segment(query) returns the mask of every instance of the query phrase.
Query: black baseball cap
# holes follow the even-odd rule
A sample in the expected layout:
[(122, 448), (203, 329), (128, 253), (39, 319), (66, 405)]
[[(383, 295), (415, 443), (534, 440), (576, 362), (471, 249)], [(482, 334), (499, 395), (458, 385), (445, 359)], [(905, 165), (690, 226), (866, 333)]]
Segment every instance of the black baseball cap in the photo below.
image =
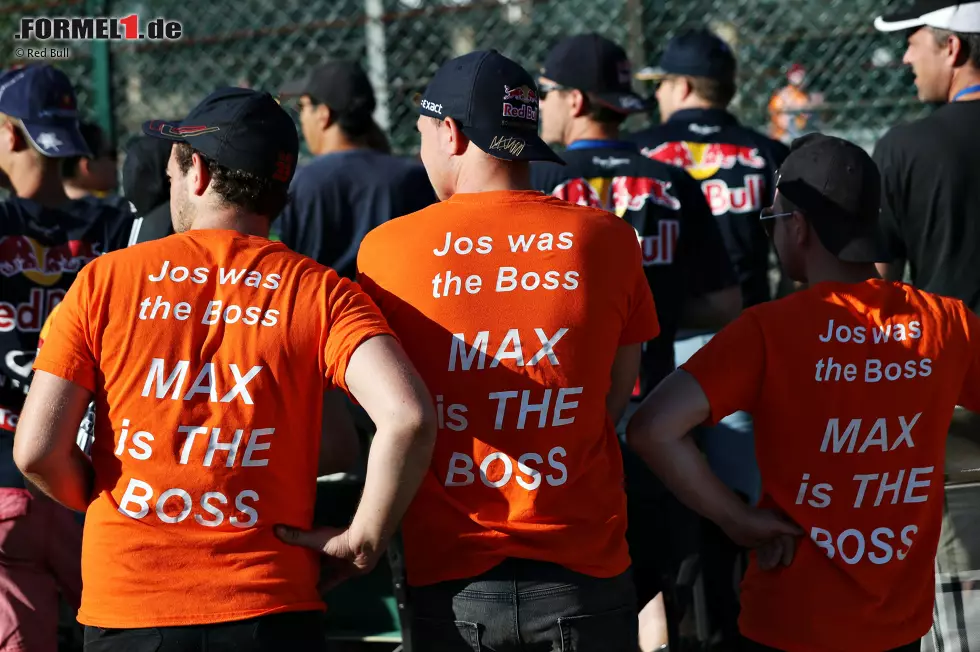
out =
[(589, 33), (569, 37), (559, 42), (547, 56), (540, 75), (563, 86), (591, 94), (598, 102), (615, 111), (626, 114), (644, 111), (650, 107), (632, 88), (632, 67), (625, 51), (615, 43), (597, 34)]
[(961, 33), (980, 33), (980, 2), (951, 2), (947, 0), (916, 0), (908, 9), (876, 18), (874, 25), (879, 31), (888, 32), (919, 28), (925, 26)]
[(146, 135), (178, 142), (183, 142), (226, 168), (248, 172), (257, 176), (276, 180), (288, 185), (294, 175), (299, 147), (298, 134), (293, 120), (270, 94), (249, 89), (227, 87), (211, 93), (181, 121), (152, 120), (144, 123), (142, 129)]
[(337, 60), (328, 61), (309, 72), (305, 77), (287, 82), (280, 90), (281, 97), (296, 97), (307, 95), (332, 109), (342, 113), (360, 112), (373, 113), (376, 107), (376, 100), (373, 88), (367, 75), (358, 62), (351, 60)]
[(846, 262), (863, 263), (883, 262), (889, 259), (883, 255), (878, 236), (878, 218), (880, 207), (881, 180), (878, 167), (864, 149), (846, 140), (821, 134), (810, 134), (795, 140), (788, 156), (776, 174), (776, 190), (788, 201), (789, 207), (801, 211), (813, 227), (824, 247), (839, 259)]
[(0, 75), (0, 112), (20, 121), (34, 148), (47, 157), (56, 158), (79, 157), (89, 157), (93, 155), (80, 131), (75, 91), (68, 77), (61, 71), (49, 65), (32, 65), (7, 71)]
[(705, 29), (688, 30), (678, 35), (669, 41), (657, 67), (644, 69), (637, 73), (637, 79), (650, 80), (658, 80), (668, 75), (699, 77), (722, 81), (734, 82), (737, 68), (735, 56), (727, 43), (715, 34)]
[(418, 101), (419, 114), (441, 120), (450, 116), (457, 122), (463, 132), (479, 149), (496, 158), (514, 161), (548, 161), (564, 164), (563, 160), (538, 136), (539, 114), (538, 90), (530, 74), (517, 63), (494, 50), (472, 52), (449, 61), (439, 68)]

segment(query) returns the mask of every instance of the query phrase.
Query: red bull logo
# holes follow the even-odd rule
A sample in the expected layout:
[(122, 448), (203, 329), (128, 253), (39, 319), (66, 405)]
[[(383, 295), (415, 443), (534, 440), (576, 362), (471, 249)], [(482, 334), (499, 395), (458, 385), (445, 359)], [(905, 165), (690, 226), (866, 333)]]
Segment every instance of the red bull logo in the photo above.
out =
[(512, 88), (505, 84), (503, 100), (508, 101), (512, 100), (530, 103), (537, 103), (539, 98), (535, 89), (525, 85)]
[(677, 167), (683, 168), (694, 178), (702, 181), (713, 176), (721, 169), (733, 169), (738, 165), (756, 169), (764, 169), (767, 163), (756, 148), (723, 143), (696, 143), (683, 141), (663, 143), (655, 148), (643, 148), (643, 154), (649, 158)]
[(84, 265), (98, 257), (102, 252), (98, 250), (98, 243), (75, 240), (49, 247), (44, 246), (28, 236), (7, 236), (0, 238), (0, 275), (8, 278), (19, 274), (23, 274), (39, 285), (51, 285), (57, 282), (63, 273), (77, 273)]

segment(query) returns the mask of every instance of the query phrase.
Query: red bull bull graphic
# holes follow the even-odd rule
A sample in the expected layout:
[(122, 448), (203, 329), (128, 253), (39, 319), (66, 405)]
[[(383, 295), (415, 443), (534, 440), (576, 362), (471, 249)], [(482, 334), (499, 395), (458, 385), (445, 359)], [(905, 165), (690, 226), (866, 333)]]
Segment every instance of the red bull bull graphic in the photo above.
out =
[(525, 85), (512, 88), (504, 84), (504, 91), (503, 100), (508, 101), (512, 100), (530, 103), (537, 103), (539, 98), (535, 89)]
[(0, 276), (12, 277), (18, 274), (23, 274), (36, 283), (47, 286), (52, 285), (58, 281), (63, 273), (76, 273), (86, 264), (100, 255), (99, 244), (79, 240), (75, 240), (49, 247), (42, 245), (32, 238), (25, 236), (5, 236), (0, 239)]
[(629, 211), (639, 211), (644, 209), (648, 201), (671, 210), (680, 210), (680, 202), (670, 191), (671, 183), (651, 178), (619, 176), (610, 179), (602, 178), (586, 179), (582, 178), (572, 179), (558, 186), (551, 194), (556, 197), (572, 203), (603, 209), (622, 217)]
[(702, 181), (713, 176), (721, 169), (731, 170), (739, 165), (757, 169), (765, 169), (766, 161), (756, 148), (724, 143), (698, 143), (682, 141), (664, 143), (654, 148), (643, 148), (642, 153), (649, 158), (663, 162), (673, 166), (683, 168), (694, 178)]
[[(568, 180), (553, 191), (552, 195), (570, 203), (606, 210), (623, 218), (628, 211), (644, 210), (649, 202), (674, 210), (680, 209), (680, 201), (669, 192), (671, 183), (650, 178), (614, 177), (610, 179), (600, 178), (588, 179), (580, 178)], [(674, 262), (677, 242), (680, 230), (680, 221), (671, 219), (659, 219), (656, 235), (637, 236), (643, 253), (643, 266), (668, 265)]]

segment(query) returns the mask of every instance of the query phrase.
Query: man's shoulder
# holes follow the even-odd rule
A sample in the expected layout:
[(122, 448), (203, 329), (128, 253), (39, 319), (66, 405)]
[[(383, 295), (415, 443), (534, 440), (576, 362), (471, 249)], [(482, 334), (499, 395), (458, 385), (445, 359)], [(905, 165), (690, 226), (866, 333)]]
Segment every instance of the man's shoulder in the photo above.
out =
[(886, 151), (900, 150), (905, 151), (914, 151), (926, 146), (934, 144), (927, 135), (930, 132), (935, 132), (943, 129), (943, 119), (938, 110), (929, 115), (913, 120), (896, 124), (886, 131), (877, 142), (875, 146), (876, 154)]
[(359, 245), (358, 260), (366, 260), (373, 255), (388, 251), (394, 245), (400, 247), (417, 240), (422, 232), (428, 227), (432, 219), (446, 214), (446, 202), (436, 202), (414, 212), (401, 216), (395, 217), (371, 229), (364, 237)]

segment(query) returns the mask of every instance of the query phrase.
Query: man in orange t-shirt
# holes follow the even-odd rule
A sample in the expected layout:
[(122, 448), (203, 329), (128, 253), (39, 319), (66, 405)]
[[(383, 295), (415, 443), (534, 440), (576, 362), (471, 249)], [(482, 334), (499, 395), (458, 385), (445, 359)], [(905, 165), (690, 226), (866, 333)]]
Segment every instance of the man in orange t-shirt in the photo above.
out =
[(466, 649), (560, 648), (572, 639), (580, 652), (636, 652), (637, 614), (626, 539), (626, 513), (622, 461), (614, 426), (627, 405), (639, 367), (641, 345), (659, 332), (654, 303), (643, 270), (639, 245), (633, 227), (608, 212), (571, 204), (530, 189), (529, 160), (560, 160), (538, 136), (538, 97), (533, 78), (516, 63), (493, 51), (480, 51), (454, 59), (438, 70), (420, 100), (421, 159), (442, 202), (377, 228), (364, 239), (358, 258), (359, 281), (380, 307), (436, 399), (439, 432), (431, 467), (402, 525), (416, 648), (427, 652)]
[[(844, 140), (814, 134), (798, 140), (777, 175), (774, 206), (762, 214), (787, 274), (809, 288), (775, 302), (752, 307), (660, 385), (629, 424), (629, 441), (681, 499), (725, 529), (734, 540), (758, 549), (742, 584), (740, 629), (748, 650), (786, 650), (792, 652), (917, 650), (933, 619), (935, 557), (943, 508), (943, 473), (947, 431), (955, 405), (980, 410), (980, 320), (960, 302), (880, 279), (875, 268), (881, 176), (867, 152)], [(685, 433), (702, 421), (713, 423), (740, 408), (754, 415), (762, 491), (759, 511), (747, 506), (712, 475)], [(805, 538), (798, 540), (792, 531), (799, 525)]]
[[(324, 607), (317, 589), (319, 556), (277, 539), (276, 524), (308, 529), (312, 522), (324, 391), (336, 387), (351, 393), (378, 425), (361, 504), (346, 532), (328, 531), (321, 542), (340, 578), (373, 566), (428, 467), (435, 430), (430, 397), (372, 300), (353, 282), (267, 238), (270, 223), (285, 203), (299, 145), (294, 123), (269, 94), (229, 87), (212, 93), (180, 123), (149, 122), (143, 131), (174, 142), (168, 170), (175, 235), (102, 256), (84, 267), (62, 303), (34, 366), (36, 372), (15, 437), (14, 454), (19, 469), (47, 495), (86, 515), (82, 555), (83, 595), (78, 618), (86, 627), (86, 645), (103, 650), (135, 650), (143, 643), (165, 652), (196, 652), (222, 645), (239, 650), (321, 650), (324, 641), (318, 614)], [(79, 423), (92, 396), (97, 408), (91, 460), (74, 444)]]

